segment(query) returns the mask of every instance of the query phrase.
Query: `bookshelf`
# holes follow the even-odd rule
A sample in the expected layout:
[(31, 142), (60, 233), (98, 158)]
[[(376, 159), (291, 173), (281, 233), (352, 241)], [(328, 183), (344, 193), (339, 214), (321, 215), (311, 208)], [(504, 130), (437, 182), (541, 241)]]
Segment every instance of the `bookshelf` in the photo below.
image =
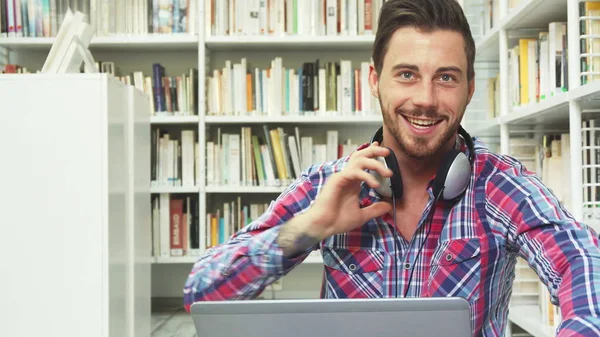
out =
[[(147, 168), (150, 162), (148, 102), (143, 94), (105, 74), (9, 74), (0, 76), (0, 93), (10, 93), (2, 96), (3, 110), (16, 112), (0, 114), (0, 121), (5, 127), (0, 137), (4, 143), (10, 143), (3, 153), (13, 164), (0, 166), (0, 175), (11, 178), (4, 181), (2, 202), (3, 224), (19, 224), (2, 227), (0, 252), (3, 257), (2, 280), (2, 296), (11, 309), (5, 312), (1, 330), (3, 335), (20, 336), (149, 336), (151, 325), (150, 299), (151, 291), (151, 262), (148, 255), (152, 238), (148, 231), (150, 206), (149, 175)], [(31, 303), (52, 306), (30, 324), (26, 324), (27, 317), (31, 317)], [(39, 289), (43, 278), (43, 295), (31, 289)], [(32, 91), (36, 93), (36, 99), (30, 99)], [(66, 325), (65, 316), (70, 317)]]
[[(502, 153), (510, 155), (520, 139), (534, 139), (534, 145), (546, 134), (569, 134), (568, 156), (571, 160), (568, 176), (569, 209), (578, 220), (586, 220), (596, 229), (600, 228), (584, 206), (583, 134), (582, 122), (594, 117), (600, 107), (600, 82), (580, 83), (580, 49), (580, 2), (564, 0), (462, 0), (476, 41), (476, 93), (465, 115), (464, 127), (474, 136), (478, 136)], [(151, 187), (151, 195), (197, 199), (199, 246), (191, 252), (199, 254), (206, 249), (206, 215), (224, 203), (240, 198), (267, 203), (281, 193), (283, 186), (260, 186), (207, 184), (207, 142), (214, 141), (218, 133), (240, 133), (241, 127), (250, 127), (253, 134), (262, 135), (262, 126), (279, 127), (292, 133), (297, 126), (301, 135), (313, 137), (315, 143), (325, 143), (327, 130), (338, 130), (338, 140), (351, 138), (354, 145), (368, 140), (382, 118), (376, 113), (348, 116), (340, 115), (209, 115), (209, 100), (210, 78), (213, 70), (223, 68), (228, 59), (232, 65), (245, 59), (251, 67), (266, 69), (276, 57), (281, 57), (283, 66), (298, 68), (305, 62), (312, 62), (319, 58), (323, 67), (327, 61), (351, 60), (353, 69), (360, 67), (360, 63), (369, 60), (374, 35), (317, 36), (307, 35), (213, 35), (206, 23), (206, 2), (198, 1), (193, 11), (196, 24), (190, 32), (165, 34), (151, 33), (115, 33), (94, 37), (89, 48), (97, 60), (114, 62), (121, 75), (143, 70), (145, 76), (152, 76), (152, 63), (162, 63), (170, 77), (187, 72), (188, 68), (197, 68), (197, 108), (179, 115), (155, 114), (149, 117), (153, 130), (160, 129), (176, 135), (183, 130), (195, 130), (198, 170), (194, 186), (172, 186), (157, 184)], [(517, 106), (511, 104), (510, 51), (522, 38), (537, 37), (540, 31), (546, 31), (550, 22), (565, 22), (567, 29), (565, 50), (568, 54), (567, 72), (568, 88), (539, 101)], [(19, 63), (30, 69), (39, 69), (54, 37), (0, 37), (0, 63)], [(536, 295), (525, 295), (532, 301), (513, 306), (509, 319), (534, 336), (546, 336), (548, 329), (541, 317), (521, 314), (535, 312), (540, 292)], [(153, 256), (154, 268), (188, 268), (196, 260), (193, 256)], [(179, 294), (183, 281), (179, 279), (169, 285), (174, 290), (160, 290), (160, 294)], [(318, 254), (314, 254), (303, 263), (317, 267), (322, 263)], [(490, 81), (500, 74), (492, 90), (494, 99), (489, 99)], [(531, 282), (531, 278), (517, 279), (515, 284)], [(310, 277), (321, 277), (316, 267)], [(515, 292), (515, 303), (519, 303), (521, 293)], [(535, 154), (529, 160), (535, 164)], [(536, 163), (534, 168), (539, 169), (542, 164)], [(585, 182), (590, 186), (598, 182)]]

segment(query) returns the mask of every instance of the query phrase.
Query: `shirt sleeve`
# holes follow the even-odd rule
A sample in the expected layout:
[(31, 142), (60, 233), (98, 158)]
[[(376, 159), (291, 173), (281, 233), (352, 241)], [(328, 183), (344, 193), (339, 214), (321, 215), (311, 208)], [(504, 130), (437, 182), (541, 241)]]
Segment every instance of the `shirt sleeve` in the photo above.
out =
[(243, 299), (251, 299), (256, 297), (270, 284), (287, 273), (294, 267), (303, 261), (316, 246), (311, 247), (304, 252), (292, 258), (286, 258), (276, 241), (281, 226), (295, 215), (306, 211), (314, 199), (314, 194), (310, 178), (303, 174), (283, 192), (268, 208), (261, 216), (237, 232), (224, 243), (209, 249), (195, 262), (188, 276), (184, 286), (184, 307), (189, 313), (192, 303), (199, 301)]
[(576, 221), (558, 200), (551, 190), (544, 185), (536, 176), (524, 170), (520, 170), (500, 172), (491, 178), (487, 186), (487, 196), (488, 208), (494, 210), (496, 219), (502, 219), (508, 231), (508, 245), (512, 245), (515, 251), (526, 260), (549, 290), (551, 302), (560, 306), (562, 321), (557, 330), (558, 336), (600, 336), (600, 254), (597, 234), (583, 223)]

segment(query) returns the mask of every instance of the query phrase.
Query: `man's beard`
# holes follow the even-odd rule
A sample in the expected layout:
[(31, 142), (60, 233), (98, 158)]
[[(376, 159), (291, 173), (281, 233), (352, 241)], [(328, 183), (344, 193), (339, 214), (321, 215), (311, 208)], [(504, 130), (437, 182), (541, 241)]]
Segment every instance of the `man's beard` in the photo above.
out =
[[(458, 129), (458, 122), (448, 126), (443, 130), (436, 131), (433, 138), (415, 136), (413, 135), (403, 135), (400, 129), (399, 124), (404, 117), (395, 111), (395, 121), (385, 109), (379, 97), (380, 106), (381, 106), (384, 124), (394, 138), (399, 147), (399, 149), (412, 159), (421, 160), (425, 160), (431, 158), (436, 155), (441, 155), (442, 148), (449, 142), (456, 133)], [(415, 110), (405, 115), (417, 117), (431, 117), (435, 118), (435, 113), (419, 110)]]

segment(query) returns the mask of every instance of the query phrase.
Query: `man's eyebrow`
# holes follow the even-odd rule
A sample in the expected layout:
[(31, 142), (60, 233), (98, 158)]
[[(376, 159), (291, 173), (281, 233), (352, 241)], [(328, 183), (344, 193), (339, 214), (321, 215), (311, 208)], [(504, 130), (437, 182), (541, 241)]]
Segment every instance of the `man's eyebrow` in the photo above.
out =
[(437, 73), (448, 72), (456, 72), (460, 74), (462, 73), (462, 71), (459, 67), (453, 66), (448, 66), (446, 67), (441, 67), (437, 69)]
[[(419, 70), (418, 66), (412, 64), (402, 63), (398, 63), (400, 64), (396, 64), (392, 67), (392, 71), (396, 71), (400, 69), (405, 69), (412, 70), (416, 72), (420, 71)], [(449, 72), (455, 72), (460, 74), (463, 72), (462, 71), (459, 67), (455, 66), (445, 66), (437, 69), (436, 73)]]
[(401, 69), (409, 69), (418, 72), (418, 66), (410, 64), (404, 63), (398, 63), (400, 64), (396, 64), (392, 67), (392, 71), (395, 71)]

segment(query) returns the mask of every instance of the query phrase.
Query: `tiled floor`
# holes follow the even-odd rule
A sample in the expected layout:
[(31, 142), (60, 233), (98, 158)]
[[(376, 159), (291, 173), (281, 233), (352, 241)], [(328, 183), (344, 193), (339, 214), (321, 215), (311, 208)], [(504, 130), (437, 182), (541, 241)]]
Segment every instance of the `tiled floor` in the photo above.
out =
[(191, 317), (181, 306), (166, 305), (162, 305), (157, 308), (153, 309), (152, 316), (152, 333), (151, 337), (196, 337), (195, 329)]

